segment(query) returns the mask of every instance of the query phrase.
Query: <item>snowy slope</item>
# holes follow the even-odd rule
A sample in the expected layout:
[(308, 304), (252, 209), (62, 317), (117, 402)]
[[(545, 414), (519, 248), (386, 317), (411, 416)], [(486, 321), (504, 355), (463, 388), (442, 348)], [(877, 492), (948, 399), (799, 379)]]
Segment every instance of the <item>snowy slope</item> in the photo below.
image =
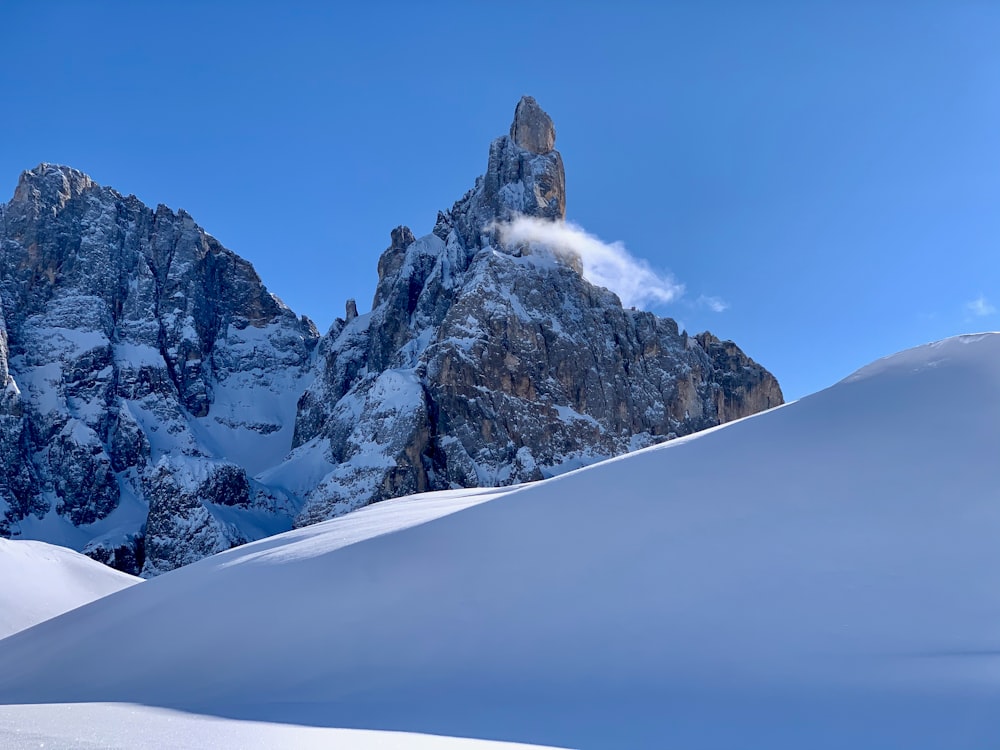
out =
[(0, 639), (131, 585), (142, 580), (114, 570), (83, 555), (64, 548), (40, 542), (26, 541), (12, 541), (0, 539)]
[(202, 750), (206, 748), (237, 748), (241, 750), (273, 750), (293, 748), (297, 750), (520, 750), (533, 746), (403, 733), (308, 727), (222, 719), (134, 705), (106, 704), (62, 704), (36, 706), (0, 707), (0, 750), (22, 750), (29, 747), (75, 750), (82, 748), (164, 750)]
[[(1000, 735), (1000, 430), (1000, 334), (957, 337), (879, 361), (826, 391), (782, 408), (536, 484), (491, 495), (414, 497), (229, 551), (0, 641), (0, 702), (126, 701), (231, 718), (487, 738), (574, 747), (984, 748)], [(489, 500), (419, 525), (383, 533), (420, 520), (424, 504), (438, 504), (436, 515), (475, 500)]]

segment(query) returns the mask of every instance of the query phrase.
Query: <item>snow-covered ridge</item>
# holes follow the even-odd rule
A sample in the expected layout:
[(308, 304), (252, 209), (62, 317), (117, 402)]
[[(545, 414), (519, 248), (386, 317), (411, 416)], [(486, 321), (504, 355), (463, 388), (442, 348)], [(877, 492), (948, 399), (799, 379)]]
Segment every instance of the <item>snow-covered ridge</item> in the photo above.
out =
[(281, 460), (291, 446), (297, 399), (309, 383), (316, 330), (269, 294), (249, 263), (222, 247), (186, 214), (161, 206), (150, 210), (133, 196), (124, 197), (70, 168), (44, 164), (23, 174), (12, 201), (0, 207), (0, 358), (6, 386), (0, 412), (0, 535), (23, 539), (41, 539), (67, 545), (121, 569), (152, 575), (248, 540), (290, 527), (297, 501), (254, 482), (251, 476)]
[(139, 579), (111, 569), (83, 555), (58, 546), (32, 541), (13, 541), (0, 539), (0, 639), (14, 633), (137, 583)]
[(586, 748), (656, 747), (883, 748), (958, 750), (989, 747), (999, 734), (997, 665), (1000, 594), (991, 571), (1000, 570), (1000, 462), (1000, 334), (952, 339), (884, 361), (891, 364), (776, 410), (511, 491), (443, 516), (421, 511), (485, 497), (414, 496), (218, 555), (0, 641), (0, 702), (124, 701), (231, 718), (487, 738)]
[(0, 750), (21, 750), (26, 747), (63, 748), (95, 747), (133, 748), (140, 747), (144, 750), (176, 750), (180, 748), (213, 748), (217, 750), (275, 750), (282, 747), (300, 750), (515, 750), (544, 750), (539, 746), (406, 733), (312, 727), (217, 718), (127, 704), (61, 704), (10, 708), (0, 706)]

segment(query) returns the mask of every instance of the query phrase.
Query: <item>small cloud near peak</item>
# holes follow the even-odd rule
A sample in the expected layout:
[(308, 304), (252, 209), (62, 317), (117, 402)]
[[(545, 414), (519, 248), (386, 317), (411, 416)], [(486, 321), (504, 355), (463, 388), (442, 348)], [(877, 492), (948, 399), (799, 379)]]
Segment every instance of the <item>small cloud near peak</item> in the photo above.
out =
[(984, 295), (980, 294), (978, 298), (969, 302), (965, 305), (965, 309), (970, 313), (978, 317), (984, 317), (992, 315), (996, 313), (997, 309), (986, 299)]
[(724, 312), (730, 307), (729, 303), (717, 296), (702, 295), (697, 299), (697, 304), (707, 308), (713, 312), (720, 313)]
[(540, 245), (558, 253), (576, 254), (582, 259), (583, 277), (595, 285), (604, 287), (616, 293), (626, 307), (633, 306), (644, 307), (651, 304), (666, 304), (681, 298), (685, 287), (669, 274), (655, 270), (644, 260), (631, 255), (621, 242), (606, 243), (577, 225), (570, 222), (539, 219), (534, 217), (520, 216), (511, 221), (494, 224), (491, 228), (497, 230), (505, 243), (523, 243)]

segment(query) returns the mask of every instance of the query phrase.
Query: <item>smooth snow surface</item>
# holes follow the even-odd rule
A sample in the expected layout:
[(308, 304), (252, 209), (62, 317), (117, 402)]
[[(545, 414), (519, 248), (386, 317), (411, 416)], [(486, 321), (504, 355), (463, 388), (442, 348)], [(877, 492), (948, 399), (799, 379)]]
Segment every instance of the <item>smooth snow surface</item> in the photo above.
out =
[(0, 538), (0, 639), (139, 582), (141, 579), (116, 571), (83, 555), (61, 547), (37, 541), (8, 540)]
[[(0, 641), (0, 703), (118, 701), (246, 720), (429, 733), (585, 748), (989, 748), (1000, 736), (1000, 334), (957, 337), (879, 361), (830, 389), (776, 410), (516, 490), (443, 494), (399, 500), (217, 555)], [(7, 721), (27, 721), (28, 707), (6, 709)], [(477, 500), (489, 500), (433, 520), (427, 519)]]
[(497, 750), (516, 750), (533, 746), (403, 733), (309, 727), (224, 719), (142, 706), (122, 704), (53, 704), (32, 706), (0, 707), (0, 750), (25, 750), (29, 748), (131, 750), (197, 750), (229, 748), (244, 750)]

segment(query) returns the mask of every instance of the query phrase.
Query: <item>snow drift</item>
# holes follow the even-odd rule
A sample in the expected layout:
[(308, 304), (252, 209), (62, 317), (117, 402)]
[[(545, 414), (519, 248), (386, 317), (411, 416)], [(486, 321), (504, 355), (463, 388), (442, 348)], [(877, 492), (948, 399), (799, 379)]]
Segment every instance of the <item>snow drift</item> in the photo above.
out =
[(956, 337), (878, 361), (828, 390), (779, 409), (523, 488), (480, 494), (445, 493), (403, 499), (217, 555), (0, 641), (0, 703), (127, 701), (215, 716), (323, 726), (423, 732), (588, 748), (655, 747), (982, 748), (1000, 736), (1000, 407), (1000, 334)]
[(4, 637), (129, 586), (142, 580), (110, 568), (83, 555), (61, 547), (41, 542), (0, 540), (0, 639)]

